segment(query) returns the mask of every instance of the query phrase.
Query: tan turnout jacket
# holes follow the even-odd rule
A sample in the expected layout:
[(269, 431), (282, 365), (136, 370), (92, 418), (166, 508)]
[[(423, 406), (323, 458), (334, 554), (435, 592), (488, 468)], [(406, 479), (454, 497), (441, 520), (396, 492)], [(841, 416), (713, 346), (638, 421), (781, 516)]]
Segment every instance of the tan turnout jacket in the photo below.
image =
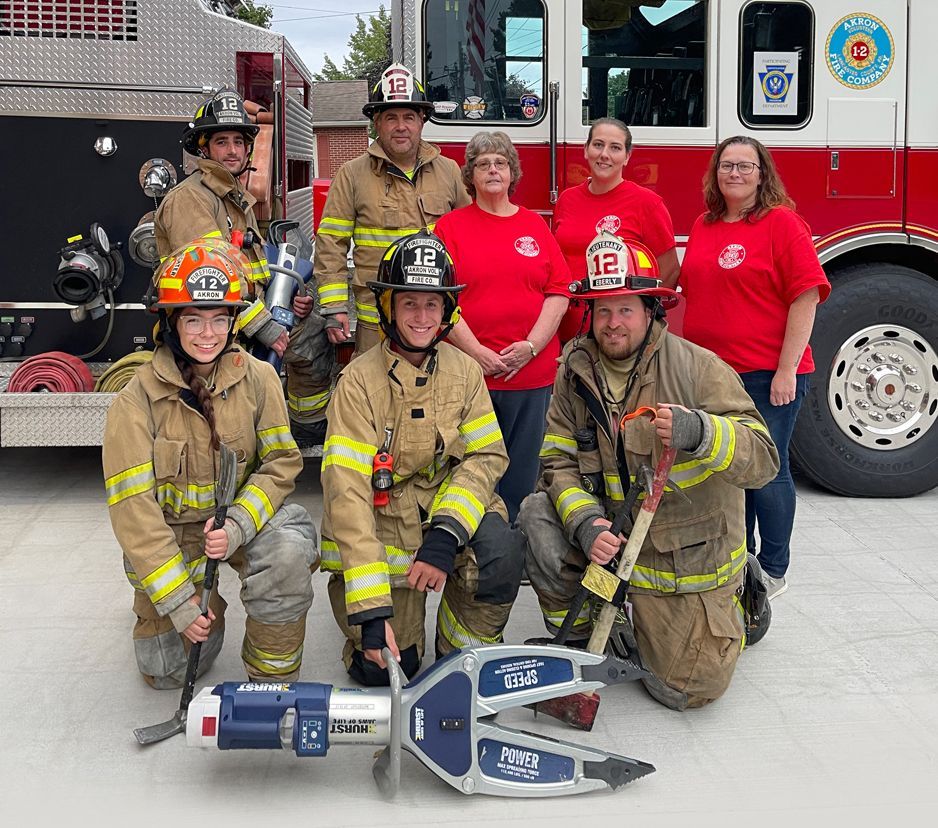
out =
[[(374, 142), (363, 155), (342, 165), (331, 184), (317, 232), (315, 256), (315, 277), (323, 315), (349, 312), (349, 300), (347, 259), (350, 243), (354, 241), (354, 285), (360, 287), (375, 278), (380, 260), (389, 244), (402, 237), (426, 228), (432, 229), (438, 219), (447, 212), (471, 203), (461, 179), (460, 169), (454, 161), (441, 155), (437, 146), (421, 141), (412, 181), (389, 160), (378, 142)], [(372, 304), (357, 308), (361, 320), (377, 326), (379, 322), (375, 308)]]
[[(158, 346), (151, 363), (139, 367), (132, 381), (120, 392), (108, 411), (103, 448), (103, 465), (111, 523), (123, 551), (126, 574), (134, 588), (145, 592), (161, 616), (168, 614), (194, 594), (194, 585), (202, 580), (206, 557), (186, 563), (177, 543), (173, 525), (202, 523), (214, 515), (217, 460), (210, 446), (210, 429), (202, 414), (179, 397), (191, 395), (167, 346)], [(253, 358), (236, 346), (220, 358), (211, 394), (219, 439), (238, 454), (239, 490), (227, 516), (237, 522), (248, 544), (271, 518), (293, 490), (295, 478), (302, 469), (303, 459), (290, 433), (281, 384), (272, 367)]]
[[(735, 372), (713, 353), (668, 333), (665, 322), (656, 321), (640, 374), (624, 407), (628, 411), (661, 403), (676, 403), (705, 412), (703, 441), (696, 453), (679, 452), (670, 477), (690, 499), (690, 504), (671, 491), (665, 493), (631, 577), (631, 589), (666, 593), (699, 592), (716, 588), (740, 577), (746, 558), (744, 488), (758, 488), (774, 478), (779, 468), (778, 454), (762, 418)], [(541, 457), (544, 469), (537, 490), (546, 491), (562, 521), (569, 542), (576, 544), (574, 533), (583, 521), (610, 516), (620, 505), (641, 463), (655, 467), (663, 447), (647, 417), (628, 421), (621, 433), (602, 392), (596, 341), (583, 337), (566, 344), (554, 385)], [(579, 428), (595, 424), (599, 450), (579, 453), (574, 435)], [(601, 472), (605, 494), (599, 498), (585, 489), (581, 475)]]
[[(372, 618), (391, 616), (391, 587), (407, 586), (405, 576), (429, 524), (444, 524), (466, 545), (475, 533), (485, 513), (493, 510), (506, 517), (505, 508), (493, 489), (508, 465), (506, 450), (479, 365), (445, 341), (439, 345), (437, 355), (417, 368), (391, 350), (387, 341), (352, 361), (341, 373), (327, 413), (328, 425), (322, 464), (324, 507), (322, 530), (322, 569), (344, 573), (347, 621), (354, 626)], [(372, 473), (374, 457), (385, 440), (385, 428), (392, 429), (393, 485), (388, 506), (377, 508), (373, 505)]]

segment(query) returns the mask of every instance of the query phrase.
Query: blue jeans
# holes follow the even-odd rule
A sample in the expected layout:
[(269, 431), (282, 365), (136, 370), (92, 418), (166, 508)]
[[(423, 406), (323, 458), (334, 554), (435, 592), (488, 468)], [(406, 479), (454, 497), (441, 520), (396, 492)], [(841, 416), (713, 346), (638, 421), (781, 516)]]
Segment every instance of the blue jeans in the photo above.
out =
[(490, 391), (494, 412), (502, 433), (509, 459), (509, 466), (494, 489), (505, 502), (511, 524), (516, 520), (521, 503), (527, 495), (533, 492), (538, 476), (540, 459), (539, 455), (543, 440), (547, 414), (553, 386), (547, 386), (542, 388), (522, 390)]
[(772, 405), (769, 398), (774, 371), (755, 371), (739, 374), (746, 390), (765, 420), (773, 441), (778, 449), (780, 464), (779, 474), (761, 489), (746, 491), (747, 549), (756, 554), (755, 529), (758, 522), (761, 547), (757, 555), (764, 572), (778, 579), (786, 574), (790, 560), (790, 543), (795, 513), (795, 490), (789, 467), (789, 445), (798, 414), (808, 389), (809, 374), (798, 374), (796, 380), (796, 395), (793, 402), (780, 406)]

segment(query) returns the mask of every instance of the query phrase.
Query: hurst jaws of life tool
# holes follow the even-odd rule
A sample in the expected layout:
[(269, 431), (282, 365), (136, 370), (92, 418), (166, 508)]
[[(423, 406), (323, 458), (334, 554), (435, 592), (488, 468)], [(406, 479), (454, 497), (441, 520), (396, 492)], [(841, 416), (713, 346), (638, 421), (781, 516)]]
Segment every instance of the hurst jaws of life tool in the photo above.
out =
[(188, 709), (187, 744), (224, 749), (288, 749), (300, 756), (324, 756), (330, 746), (341, 744), (385, 745), (372, 770), (384, 795), (393, 797), (400, 784), (401, 750), (409, 752), (436, 775), (461, 792), (520, 797), (557, 796), (618, 787), (655, 771), (654, 766), (641, 761), (499, 725), (495, 720), (497, 712), (553, 697), (595, 689), (617, 680), (620, 668), (615, 659), (562, 647), (513, 645), (495, 645), (455, 651), (404, 686), (404, 674), (387, 648), (382, 655), (389, 666), (390, 688), (336, 688), (331, 685), (305, 682), (276, 684), (230, 682), (202, 689)]

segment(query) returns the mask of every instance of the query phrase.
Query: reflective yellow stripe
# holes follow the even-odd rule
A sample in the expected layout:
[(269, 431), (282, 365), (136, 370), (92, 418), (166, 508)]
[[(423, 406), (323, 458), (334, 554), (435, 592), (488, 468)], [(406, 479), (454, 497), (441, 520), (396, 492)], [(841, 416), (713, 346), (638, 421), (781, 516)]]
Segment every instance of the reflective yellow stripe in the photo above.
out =
[(385, 545), (384, 547), (387, 558), (389, 571), (390, 575), (405, 575), (413, 562), (417, 550), (411, 551), (389, 545)]
[(630, 578), (630, 582), (633, 586), (665, 593), (690, 593), (706, 591), (721, 586), (729, 581), (741, 571), (746, 561), (746, 543), (744, 539), (741, 545), (730, 552), (730, 560), (718, 568), (716, 572), (678, 577), (672, 572), (636, 565)]
[(213, 230), (203, 234), (203, 238), (219, 238), (223, 235), (220, 230)]
[(556, 512), (560, 515), (561, 520), (565, 525), (572, 513), (578, 509), (587, 506), (600, 506), (598, 499), (581, 488), (575, 487), (571, 487), (561, 492), (555, 503)]
[(769, 435), (769, 430), (758, 421), (752, 418), (741, 416), (730, 416), (727, 418), (737, 423), (754, 431)]
[(344, 572), (346, 606), (349, 606), (358, 602), (387, 595), (391, 592), (388, 565), (384, 562), (376, 562), (352, 568)]
[(332, 540), (323, 538), (321, 544), (321, 570), (333, 572), (340, 572), (342, 568), (341, 558), (337, 544)]
[(747, 627), (745, 617), (745, 612), (739, 599), (738, 595), (734, 593), (732, 600), (739, 616), (743, 633), (740, 645), (740, 653), (744, 649), (747, 643), (747, 637), (746, 633)]
[(356, 305), (357, 317), (359, 321), (377, 325), (380, 321), (376, 305), (361, 303), (356, 301)]
[(469, 530), (469, 536), (473, 535), (478, 527), (484, 513), (484, 507), (480, 500), (468, 488), (448, 486), (443, 493), (435, 498), (431, 512), (432, 516), (443, 510), (454, 512), (463, 518)]
[(257, 532), (273, 517), (274, 510), (266, 493), (260, 488), (252, 484), (246, 484), (235, 499), (233, 505), (240, 506), (246, 510), (251, 517)]
[(419, 232), (422, 228), (369, 228), (355, 226), (353, 234), (356, 245), (385, 248), (399, 238)]
[(475, 452), (485, 447), (501, 441), (503, 437), (494, 412), (490, 412), (459, 426), (459, 431), (465, 441), (467, 454)]
[(714, 426), (714, 446), (709, 455), (701, 459), (702, 463), (715, 472), (725, 470), (731, 463), (735, 452), (736, 434), (732, 424), (728, 418), (715, 415), (707, 414)]
[(437, 627), (438, 633), (452, 645), (457, 648), (499, 643), (502, 639), (502, 635), (490, 636), (484, 636), (471, 631), (457, 621), (444, 596), (440, 602)]
[(215, 504), (214, 484), (200, 486), (193, 483), (188, 483), (185, 493), (171, 482), (161, 484), (157, 487), (156, 498), (161, 508), (165, 509), (168, 507), (176, 517), (181, 513), (184, 507), (202, 510), (214, 508)]
[(567, 455), (575, 457), (577, 453), (577, 446), (575, 440), (559, 435), (546, 432), (540, 452), (540, 457), (563, 455)]
[(300, 396), (293, 394), (288, 394), (288, 406), (291, 411), (295, 413), (301, 413), (318, 412), (323, 410), (327, 407), (330, 397), (331, 391), (327, 390), (316, 394), (308, 396)]
[[(189, 576), (194, 585), (199, 585), (204, 581), (205, 569), (207, 559), (204, 555), (197, 558), (186, 562)], [(125, 574), (132, 587), (136, 590), (141, 591), (145, 591), (129, 561), (124, 556), (124, 566)]]
[(262, 459), (273, 451), (281, 450), (285, 451), (297, 448), (297, 444), (293, 438), (288, 426), (278, 426), (262, 430), (257, 433), (258, 456)]
[(291, 652), (283, 653), (275, 653), (262, 650), (250, 644), (245, 636), (242, 646), (241, 656), (244, 662), (254, 667), (257, 671), (270, 676), (276, 676), (289, 674), (300, 668), (303, 652), (303, 644)]
[(377, 451), (377, 447), (337, 435), (332, 435), (326, 441), (324, 445), (322, 464), (323, 469), (331, 465), (341, 466), (358, 472), (370, 478), (373, 471), (373, 461)]
[(184, 560), (183, 554), (180, 550), (171, 558), (148, 575), (139, 580), (141, 586), (146, 592), (151, 601), (155, 604), (164, 598), (189, 580), (189, 572)]
[(614, 501), (624, 501), (624, 491), (619, 474), (604, 474), (605, 489), (607, 497)]
[(129, 497), (153, 489), (155, 485), (155, 478), (152, 461), (148, 461), (118, 473), (106, 479), (105, 483), (108, 506), (112, 506)]
[(241, 327), (245, 327), (258, 316), (265, 307), (262, 301), (256, 300), (246, 309), (239, 315), (239, 318)]
[(182, 286), (183, 280), (179, 278), (167, 277), (161, 277), (159, 284), (160, 289), (169, 290), (179, 290)]
[[(549, 629), (560, 630), (568, 614), (568, 609), (553, 611), (545, 609), (541, 606), (542, 614)], [(588, 601), (583, 604), (573, 624), (573, 629), (589, 624), (591, 620), (590, 615), (590, 605)]]
[(321, 304), (327, 304), (341, 302), (345, 303), (348, 299), (348, 288), (346, 283), (330, 283), (319, 286), (317, 290)]
[(354, 226), (354, 221), (324, 216), (320, 221), (317, 232), (342, 238), (348, 238), (352, 236), (352, 230)]

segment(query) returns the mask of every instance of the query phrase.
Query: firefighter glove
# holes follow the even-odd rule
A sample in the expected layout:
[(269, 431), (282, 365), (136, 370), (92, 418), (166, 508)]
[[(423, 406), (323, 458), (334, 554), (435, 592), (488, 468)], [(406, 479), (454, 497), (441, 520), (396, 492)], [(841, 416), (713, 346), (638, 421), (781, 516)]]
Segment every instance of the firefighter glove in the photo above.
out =
[(385, 625), (386, 619), (384, 617), (369, 619), (361, 624), (362, 644), (362, 650), (376, 649), (380, 652), (387, 645)]
[(415, 556), (416, 561), (426, 563), (443, 571), (447, 576), (451, 575), (454, 569), (454, 561), (460, 547), (459, 541), (454, 534), (439, 525), (430, 528), (424, 537), (423, 542)]
[(675, 448), (690, 452), (696, 451), (699, 447), (703, 437), (703, 423), (698, 410), (686, 411), (675, 406), (672, 410), (672, 433), (671, 444)]

